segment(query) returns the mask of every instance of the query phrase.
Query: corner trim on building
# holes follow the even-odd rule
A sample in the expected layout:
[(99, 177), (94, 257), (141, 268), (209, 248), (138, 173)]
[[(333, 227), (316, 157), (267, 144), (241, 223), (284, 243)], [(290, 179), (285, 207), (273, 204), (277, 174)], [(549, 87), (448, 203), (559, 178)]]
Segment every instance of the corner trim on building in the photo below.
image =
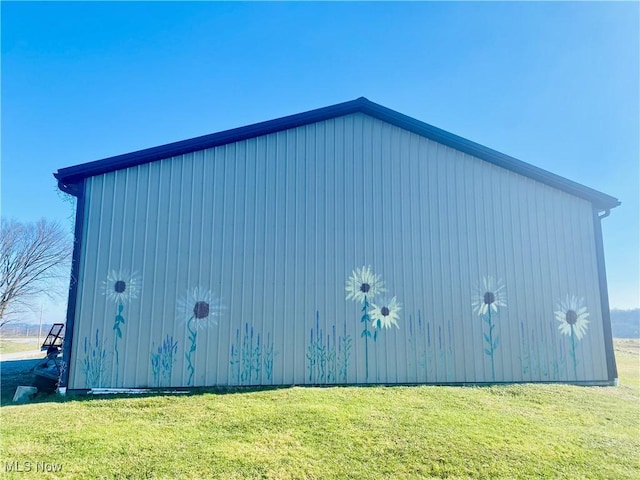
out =
[(60, 387), (68, 387), (69, 373), (71, 367), (72, 359), (71, 352), (72, 352), (74, 328), (78, 290), (78, 282), (81, 258), (83, 233), (84, 229), (85, 197), (85, 186), (86, 182), (84, 179), (71, 185), (65, 185), (59, 182), (58, 186), (61, 190), (74, 196), (77, 198), (74, 233), (74, 240), (68, 301), (66, 320), (65, 335), (63, 346), (63, 359), (65, 363), (60, 382)]
[(613, 344), (613, 340), (608, 293), (604, 253), (602, 229), (601, 220), (609, 215), (609, 210), (605, 211), (604, 215), (600, 216), (599, 213), (602, 210), (594, 207), (593, 211), (596, 257), (600, 298), (606, 360), (608, 380), (613, 383), (617, 382), (618, 375)]

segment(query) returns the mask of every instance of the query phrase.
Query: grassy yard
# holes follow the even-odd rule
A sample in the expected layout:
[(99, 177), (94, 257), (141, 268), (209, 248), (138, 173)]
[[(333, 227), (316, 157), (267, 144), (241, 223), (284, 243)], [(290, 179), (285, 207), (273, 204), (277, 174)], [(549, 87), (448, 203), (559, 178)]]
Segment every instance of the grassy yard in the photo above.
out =
[(5, 405), (0, 410), (1, 420), (0, 475), (10, 478), (24, 478), (26, 473), (7, 473), (8, 466), (47, 470), (62, 469), (58, 473), (38, 473), (38, 478), (485, 478), (640, 479), (640, 345), (637, 340), (616, 343), (621, 382), (620, 387), (581, 387), (562, 385), (521, 385), (486, 387), (291, 388), (229, 393), (196, 393), (184, 396), (151, 396), (131, 398), (75, 398), (22, 405)]
[(41, 344), (44, 339), (41, 339), (39, 343), (37, 337), (28, 337), (26, 338), (0, 338), (0, 354), (6, 354), (38, 350)]

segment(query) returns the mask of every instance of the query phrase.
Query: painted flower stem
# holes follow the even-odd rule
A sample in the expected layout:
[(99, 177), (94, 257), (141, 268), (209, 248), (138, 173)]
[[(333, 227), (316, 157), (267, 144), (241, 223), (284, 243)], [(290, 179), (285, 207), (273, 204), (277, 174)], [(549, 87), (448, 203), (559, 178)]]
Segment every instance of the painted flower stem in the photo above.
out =
[(114, 349), (115, 371), (114, 385), (118, 386), (119, 362), (119, 355), (118, 342), (119, 338), (122, 338), (122, 331), (120, 325), (125, 325), (125, 320), (122, 314), (124, 307), (123, 303), (118, 303), (117, 310), (118, 308), (118, 312), (115, 318), (113, 329), (114, 331)]
[(193, 327), (193, 323), (195, 320), (195, 316), (192, 315), (187, 322), (187, 327), (189, 334), (188, 338), (191, 342), (190, 350), (186, 353), (187, 367), (189, 374), (187, 385), (191, 385), (194, 373), (194, 367), (192, 361), (192, 355), (196, 350), (197, 331)]
[(370, 318), (368, 312), (369, 304), (368, 299), (366, 295), (364, 295), (364, 301), (362, 309), (363, 315), (361, 318), (361, 323), (364, 323), (364, 329), (360, 336), (365, 338), (365, 379), (367, 382), (369, 377), (368, 354), (368, 338), (371, 337), (371, 333), (368, 329)]
[(499, 342), (499, 338), (497, 337), (494, 338), (493, 331), (495, 329), (495, 325), (492, 318), (491, 312), (491, 308), (489, 308), (486, 314), (482, 316), (483, 320), (488, 326), (488, 334), (483, 332), (484, 339), (487, 345), (484, 350), (485, 354), (489, 356), (491, 360), (492, 375), (492, 379), (495, 380), (495, 368), (494, 353), (498, 346)]
[(494, 353), (493, 332), (494, 326), (492, 322), (491, 313), (491, 308), (488, 309), (489, 327), (489, 340), (491, 351), (491, 358), (492, 374), (492, 378), (495, 382), (495, 372)]
[(576, 348), (576, 342), (573, 324), (571, 327), (571, 332), (570, 336), (571, 340), (571, 352), (570, 354), (573, 360), (574, 374), (576, 381), (578, 377), (577, 372)]

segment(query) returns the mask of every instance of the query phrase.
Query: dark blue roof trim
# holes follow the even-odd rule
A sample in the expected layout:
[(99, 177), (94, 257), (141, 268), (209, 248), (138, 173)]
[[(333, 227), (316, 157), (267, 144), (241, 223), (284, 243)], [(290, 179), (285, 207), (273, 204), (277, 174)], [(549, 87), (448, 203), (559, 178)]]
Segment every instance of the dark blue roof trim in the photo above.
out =
[(85, 184), (84, 180), (80, 180), (80, 182), (74, 185), (72, 190), (65, 191), (77, 197), (76, 211), (74, 233), (74, 241), (71, 268), (70, 282), (68, 298), (65, 332), (65, 336), (63, 344), (63, 359), (66, 363), (61, 376), (61, 386), (68, 387), (68, 382), (70, 369), (73, 363), (72, 350), (74, 339), (74, 329), (76, 313), (76, 308), (78, 296), (78, 283), (82, 250), (82, 245), (84, 225), (85, 205)]
[(541, 182), (592, 202), (596, 207), (603, 210), (613, 208), (621, 204), (616, 198), (549, 172), (435, 127), (360, 97), (355, 100), (277, 119), (134, 152), (61, 169), (53, 175), (58, 179), (61, 188), (66, 189), (85, 178), (158, 160), (260, 136), (317, 122), (341, 116), (360, 112), (410, 131), (496, 165)]

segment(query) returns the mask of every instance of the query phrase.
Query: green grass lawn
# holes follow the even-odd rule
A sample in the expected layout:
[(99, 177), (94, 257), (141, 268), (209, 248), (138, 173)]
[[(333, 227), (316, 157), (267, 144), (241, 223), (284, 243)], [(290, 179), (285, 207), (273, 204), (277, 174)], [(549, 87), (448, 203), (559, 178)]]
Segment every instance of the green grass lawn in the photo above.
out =
[(485, 387), (393, 387), (295, 388), (225, 393), (196, 393), (188, 395), (105, 398), (75, 398), (22, 405), (4, 405), (0, 410), (1, 420), (0, 475), (10, 478), (25, 478), (26, 473), (7, 473), (7, 463), (51, 470), (61, 464), (61, 473), (38, 473), (38, 478), (467, 478), (495, 478), (640, 479), (640, 368), (637, 341), (617, 344), (617, 358), (622, 381), (618, 387), (581, 387), (565, 385), (520, 385)]
[(37, 338), (2, 338), (0, 341), (0, 354), (6, 354), (38, 350), (42, 342), (42, 339), (39, 343)]

